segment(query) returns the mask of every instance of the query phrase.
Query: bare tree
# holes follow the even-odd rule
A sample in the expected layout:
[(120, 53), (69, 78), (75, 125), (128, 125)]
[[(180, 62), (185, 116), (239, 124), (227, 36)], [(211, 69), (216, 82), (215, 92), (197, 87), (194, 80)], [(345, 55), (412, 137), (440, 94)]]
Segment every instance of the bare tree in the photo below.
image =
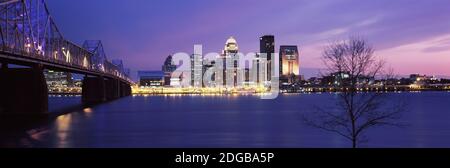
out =
[(396, 120), (401, 116), (399, 115), (403, 108), (403, 104), (394, 104), (385, 102), (387, 95), (380, 92), (373, 92), (359, 93), (359, 89), (369, 87), (369, 81), (364, 79), (374, 79), (382, 74), (385, 63), (374, 55), (374, 49), (363, 39), (359, 37), (350, 37), (349, 40), (331, 43), (324, 51), (322, 57), (328, 76), (334, 76), (335, 81), (334, 85), (335, 89), (339, 90), (336, 106), (330, 107), (315, 107), (316, 111), (307, 115), (303, 115), (303, 120), (310, 126), (339, 134), (352, 142), (352, 147), (356, 148), (359, 143), (366, 141), (364, 133), (371, 128), (384, 125), (399, 126)]

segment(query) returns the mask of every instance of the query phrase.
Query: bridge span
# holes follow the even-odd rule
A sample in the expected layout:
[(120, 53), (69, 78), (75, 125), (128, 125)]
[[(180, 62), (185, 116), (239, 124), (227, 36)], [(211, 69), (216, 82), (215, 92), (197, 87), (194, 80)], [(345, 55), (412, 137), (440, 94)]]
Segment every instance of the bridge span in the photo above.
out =
[[(44, 0), (0, 0), (0, 115), (44, 115), (48, 113), (48, 90), (44, 74), (44, 69), (81, 74), (85, 75), (83, 80), (82, 93), (82, 102), (88, 104), (100, 103), (105, 101), (112, 100), (131, 95), (131, 84), (133, 83), (124, 69), (123, 65), (117, 65), (110, 62), (107, 58), (101, 41), (85, 41), (82, 46), (73, 43), (63, 37), (50, 14), (46, 4)], [(9, 65), (21, 65), (20, 68)]]

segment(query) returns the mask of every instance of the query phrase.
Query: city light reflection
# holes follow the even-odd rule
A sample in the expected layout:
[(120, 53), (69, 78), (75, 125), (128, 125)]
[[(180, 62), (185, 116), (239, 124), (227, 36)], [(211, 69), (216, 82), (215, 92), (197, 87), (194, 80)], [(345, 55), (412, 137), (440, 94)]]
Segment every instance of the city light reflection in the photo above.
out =
[(58, 142), (58, 147), (67, 147), (67, 141), (69, 137), (69, 131), (71, 130), (72, 118), (72, 114), (67, 114), (69, 115), (64, 115), (57, 117), (56, 121), (56, 125)]

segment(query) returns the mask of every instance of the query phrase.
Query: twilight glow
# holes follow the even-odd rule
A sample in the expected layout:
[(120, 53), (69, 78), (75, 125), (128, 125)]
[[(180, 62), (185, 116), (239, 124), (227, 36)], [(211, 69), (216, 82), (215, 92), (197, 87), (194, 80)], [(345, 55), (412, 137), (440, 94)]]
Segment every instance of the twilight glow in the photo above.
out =
[[(371, 1), (349, 0), (299, 0), (267, 1), (249, 0), (244, 2), (237, 0), (218, 1), (198, 0), (186, 1), (164, 0), (132, 0), (128, 1), (116, 0), (47, 0), (50, 12), (54, 15), (56, 22), (67, 38), (81, 44), (86, 39), (99, 39), (103, 41), (110, 59), (123, 58), (126, 65), (134, 71), (139, 70), (159, 70), (166, 56), (178, 52), (193, 52), (193, 44), (203, 44), (205, 52), (219, 52), (229, 36), (234, 36), (239, 44), (241, 52), (245, 53), (259, 51), (258, 37), (265, 34), (272, 34), (276, 36), (277, 53), (280, 45), (298, 45), (300, 50), (301, 74), (308, 76), (315, 75), (310, 69), (320, 68), (321, 64), (319, 58), (324, 45), (331, 41), (345, 38), (351, 35), (358, 35), (363, 36), (371, 42), (377, 50), (377, 54), (387, 60), (389, 66), (393, 67), (398, 74), (419, 73), (433, 75), (443, 75), (450, 76), (450, 0), (381, 0)], [(79, 31), (81, 27), (84, 31)]]

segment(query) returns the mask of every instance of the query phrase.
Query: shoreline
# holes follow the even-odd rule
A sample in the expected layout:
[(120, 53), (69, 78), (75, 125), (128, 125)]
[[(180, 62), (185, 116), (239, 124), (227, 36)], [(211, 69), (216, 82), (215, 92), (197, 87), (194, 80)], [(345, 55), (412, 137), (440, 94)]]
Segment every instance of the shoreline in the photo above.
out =
[[(206, 95), (204, 96), (212, 95), (216, 96), (225, 95), (223, 96), (230, 95), (259, 95), (270, 94), (270, 92), (259, 93), (251, 92), (241, 92), (219, 93), (209, 93), (187, 92), (181, 92), (159, 93), (147, 93), (142, 92), (138, 93), (132, 93), (132, 96), (141, 96), (150, 95), (154, 96), (165, 95)], [(409, 93), (432, 92), (450, 92), (450, 89), (423, 89), (421, 90), (390, 90), (368, 91), (359, 91), (356, 93), (404, 93), (402, 92)], [(297, 92), (279, 92), (279, 94), (287, 94), (285, 95), (294, 94), (313, 94), (334, 93), (340, 93), (343, 91), (301, 91)], [(50, 98), (51, 97), (60, 96), (82, 96), (82, 94), (80, 93), (49, 93)]]

